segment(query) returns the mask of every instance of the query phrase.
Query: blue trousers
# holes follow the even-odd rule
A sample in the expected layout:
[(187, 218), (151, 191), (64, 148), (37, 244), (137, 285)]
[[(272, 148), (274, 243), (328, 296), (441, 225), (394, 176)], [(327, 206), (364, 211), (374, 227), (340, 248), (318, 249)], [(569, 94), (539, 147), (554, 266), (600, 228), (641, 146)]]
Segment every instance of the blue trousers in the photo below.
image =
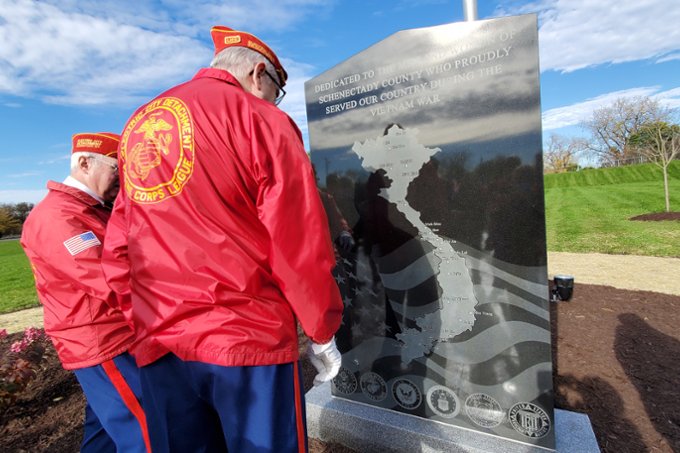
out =
[(141, 387), (138, 368), (133, 357), (128, 352), (95, 366), (74, 370), (87, 399), (85, 423), (85, 433), (81, 449), (81, 453), (129, 453), (151, 453), (146, 426), (146, 418), (141, 405)]
[(92, 409), (89, 403), (87, 403), (85, 409), (84, 436), (81, 448), (81, 453), (117, 453), (117, 449), (115, 443), (103, 427), (99, 419)]
[(228, 367), (192, 361), (183, 361), (170, 352), (153, 363), (140, 368), (140, 373), (145, 409), (153, 453), (208, 453), (219, 452), (240, 453), (307, 453), (307, 443), (304, 394), (298, 362), (266, 366)]

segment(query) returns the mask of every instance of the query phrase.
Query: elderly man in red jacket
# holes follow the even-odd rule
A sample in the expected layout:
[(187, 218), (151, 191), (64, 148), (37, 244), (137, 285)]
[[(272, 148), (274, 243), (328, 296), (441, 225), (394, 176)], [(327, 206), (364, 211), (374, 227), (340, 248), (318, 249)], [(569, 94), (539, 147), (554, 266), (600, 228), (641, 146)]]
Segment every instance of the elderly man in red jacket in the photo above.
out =
[(141, 389), (138, 369), (133, 358), (127, 351), (135, 337), (118, 305), (115, 293), (107, 286), (101, 267), (102, 244), (111, 211), (110, 206), (119, 191), (117, 152), (120, 135), (108, 133), (74, 134), (70, 176), (62, 183), (48, 181), (49, 193), (31, 212), (24, 224), (21, 243), (32, 265), (38, 296), (44, 307), (45, 332), (51, 337), (64, 368), (74, 370), (87, 398), (85, 436), (81, 452), (149, 452), (145, 416), (140, 405)]
[(335, 264), (326, 217), (316, 189), (311, 165), (303, 147), (300, 131), (289, 117), (275, 106), (283, 95), (287, 75), (275, 53), (254, 35), (216, 26), (211, 30), (216, 52), (210, 68), (201, 69), (192, 80), (171, 89), (135, 111), (122, 133), (119, 158), (123, 190), (116, 201), (106, 237), (103, 266), (108, 283), (124, 299), (123, 310), (135, 328), (136, 339), (130, 350), (139, 366), (153, 453), (206, 451), (299, 453), (307, 450), (303, 391), (300, 378), (296, 318), (311, 339), (308, 354), (319, 371), (315, 384), (331, 379), (339, 371), (340, 359), (333, 337), (340, 324), (343, 304), (331, 271)]

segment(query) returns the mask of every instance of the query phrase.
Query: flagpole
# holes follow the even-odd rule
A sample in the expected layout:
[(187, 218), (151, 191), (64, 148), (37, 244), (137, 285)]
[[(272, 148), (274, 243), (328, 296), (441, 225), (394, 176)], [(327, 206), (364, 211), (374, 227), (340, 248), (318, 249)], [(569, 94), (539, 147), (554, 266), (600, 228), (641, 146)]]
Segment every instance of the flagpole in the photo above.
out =
[(477, 0), (463, 0), (464, 20), (470, 22), (478, 20), (477, 7)]

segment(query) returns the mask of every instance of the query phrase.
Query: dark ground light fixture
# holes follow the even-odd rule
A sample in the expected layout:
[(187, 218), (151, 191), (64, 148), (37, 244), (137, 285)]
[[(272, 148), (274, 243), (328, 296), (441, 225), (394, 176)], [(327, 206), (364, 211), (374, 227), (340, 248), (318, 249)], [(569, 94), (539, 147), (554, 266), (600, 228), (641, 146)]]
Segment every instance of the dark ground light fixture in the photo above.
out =
[(571, 299), (573, 294), (574, 282), (574, 277), (570, 276), (559, 275), (555, 275), (553, 280), (552, 297), (552, 301), (567, 301)]

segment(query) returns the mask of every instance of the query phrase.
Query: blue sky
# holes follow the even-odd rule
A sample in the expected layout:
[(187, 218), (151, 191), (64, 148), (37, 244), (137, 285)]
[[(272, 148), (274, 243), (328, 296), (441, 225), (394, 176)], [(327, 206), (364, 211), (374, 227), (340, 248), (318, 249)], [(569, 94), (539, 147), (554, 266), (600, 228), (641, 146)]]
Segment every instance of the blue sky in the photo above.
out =
[[(47, 179), (62, 181), (67, 176), (72, 134), (83, 132), (120, 132), (134, 109), (165, 90), (192, 77), (199, 68), (209, 65), (213, 52), (209, 31), (212, 25), (223, 25), (254, 33), (277, 52), (289, 74), (288, 95), (281, 105), (306, 133), (304, 82), (398, 31), (463, 21), (462, 0), (392, 0), (388, 1), (276, 0), (225, 1), (133, 0), (97, 1), (71, 0), (0, 0), (0, 202), (37, 202), (44, 196)], [(478, 0), (479, 19), (529, 13), (538, 13), (544, 140), (552, 132), (568, 135), (582, 135), (577, 124), (597, 107), (622, 96), (655, 96), (670, 107), (680, 107), (680, 9), (676, 0), (596, 0), (492, 1)]]

